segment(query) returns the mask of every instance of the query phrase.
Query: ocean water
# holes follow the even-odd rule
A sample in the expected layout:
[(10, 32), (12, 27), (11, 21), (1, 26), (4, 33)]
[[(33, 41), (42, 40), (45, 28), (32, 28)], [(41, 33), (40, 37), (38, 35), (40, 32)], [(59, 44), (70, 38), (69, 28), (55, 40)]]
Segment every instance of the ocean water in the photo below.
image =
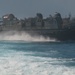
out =
[(17, 41), (0, 41), (0, 75), (75, 75), (75, 43), (73, 42), (74, 43), (68, 42), (33, 42)]

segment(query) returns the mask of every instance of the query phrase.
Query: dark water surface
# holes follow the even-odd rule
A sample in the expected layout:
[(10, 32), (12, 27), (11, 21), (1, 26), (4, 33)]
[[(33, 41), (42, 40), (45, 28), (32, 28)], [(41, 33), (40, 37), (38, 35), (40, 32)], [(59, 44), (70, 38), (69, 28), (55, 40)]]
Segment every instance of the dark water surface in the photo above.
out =
[(74, 43), (70, 42), (29, 42), (13, 41), (0, 41), (0, 75), (75, 75), (75, 43), (73, 42)]

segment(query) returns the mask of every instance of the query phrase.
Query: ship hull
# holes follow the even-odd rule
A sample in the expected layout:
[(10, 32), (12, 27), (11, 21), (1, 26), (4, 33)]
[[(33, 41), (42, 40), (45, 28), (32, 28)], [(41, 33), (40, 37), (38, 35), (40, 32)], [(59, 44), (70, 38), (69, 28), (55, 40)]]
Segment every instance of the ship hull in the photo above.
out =
[[(23, 33), (21, 32), (26, 33), (27, 33), (31, 35), (32, 36), (42, 36), (46, 38), (49, 37), (51, 39), (55, 39), (59, 41), (70, 41), (68, 40), (73, 41), (75, 41), (75, 29), (24, 29), (18, 30), (14, 29), (16, 30), (11, 29), (9, 30), (4, 30), (0, 31), (1, 32), (5, 32), (3, 33), (7, 32), (12, 31), (16, 31), (20, 33), (20, 32)], [(15, 32), (12, 33), (14, 34)]]
[(26, 29), (27, 30), (23, 30), (33, 36), (40, 36), (41, 35), (45, 37), (49, 37), (51, 39), (55, 39), (61, 41), (70, 41), (68, 40), (73, 41), (75, 41), (75, 30), (73, 29), (58, 29), (60, 30), (56, 29), (40, 29), (42, 30), (38, 29), (37, 30), (35, 29), (31, 30), (33, 29), (30, 30)]

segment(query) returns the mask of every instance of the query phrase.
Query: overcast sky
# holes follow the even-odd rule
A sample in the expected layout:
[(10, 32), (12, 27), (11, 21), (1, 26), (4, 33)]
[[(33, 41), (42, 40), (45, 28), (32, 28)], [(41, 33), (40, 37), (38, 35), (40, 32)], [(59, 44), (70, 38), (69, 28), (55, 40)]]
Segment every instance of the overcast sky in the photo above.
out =
[(28, 17), (32, 17), (36, 16), (36, 13), (40, 13), (39, 12), (43, 14), (44, 17), (48, 17), (51, 13), (52, 15), (56, 12), (57, 12), (61, 13), (62, 17), (68, 16), (69, 12), (70, 14), (71, 12), (72, 16), (75, 16), (75, 0), (0, 0), (0, 17), (5, 14), (13, 13), (16, 17), (21, 18)]

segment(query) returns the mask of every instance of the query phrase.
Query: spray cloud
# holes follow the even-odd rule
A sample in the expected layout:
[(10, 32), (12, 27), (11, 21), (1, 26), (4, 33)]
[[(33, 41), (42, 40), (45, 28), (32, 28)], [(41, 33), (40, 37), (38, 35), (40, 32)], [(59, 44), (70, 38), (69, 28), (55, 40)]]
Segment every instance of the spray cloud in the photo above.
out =
[(46, 37), (46, 38), (40, 35), (41, 36), (38, 36), (34, 35), (36, 36), (31, 36), (31, 35), (23, 31), (4, 31), (0, 33), (0, 40), (11, 40), (9, 41), (17, 40), (18, 41), (19, 40), (31, 42), (44, 42), (55, 41), (55, 39), (52, 40), (48, 37)]

